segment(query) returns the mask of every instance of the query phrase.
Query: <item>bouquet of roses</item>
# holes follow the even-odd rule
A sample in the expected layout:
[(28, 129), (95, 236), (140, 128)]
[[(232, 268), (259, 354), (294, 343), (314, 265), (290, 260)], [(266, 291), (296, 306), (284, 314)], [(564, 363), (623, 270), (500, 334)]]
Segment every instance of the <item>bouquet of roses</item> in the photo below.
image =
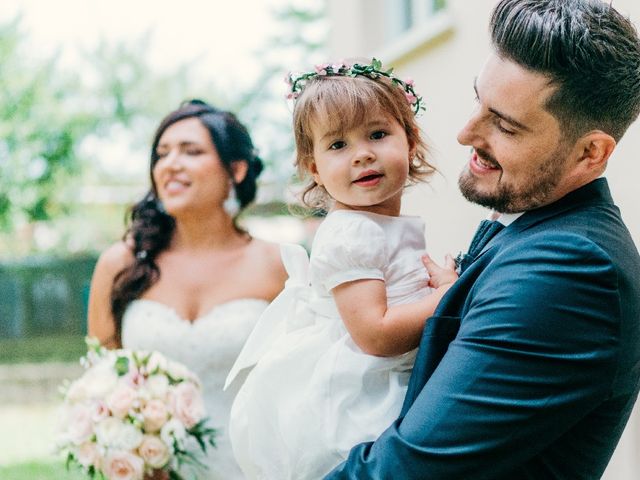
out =
[(88, 354), (80, 360), (86, 370), (80, 378), (65, 386), (57, 448), (66, 455), (68, 465), (77, 464), (93, 479), (142, 480), (145, 474), (150, 474), (155, 470), (163, 470), (170, 479), (180, 480), (178, 469), (185, 461), (202, 465), (190, 445), (193, 438), (204, 452), (208, 446), (215, 447), (215, 430), (207, 426), (200, 384), (196, 376), (183, 365), (172, 361), (157, 352), (121, 350), (108, 350), (100, 346), (97, 340), (87, 339)]

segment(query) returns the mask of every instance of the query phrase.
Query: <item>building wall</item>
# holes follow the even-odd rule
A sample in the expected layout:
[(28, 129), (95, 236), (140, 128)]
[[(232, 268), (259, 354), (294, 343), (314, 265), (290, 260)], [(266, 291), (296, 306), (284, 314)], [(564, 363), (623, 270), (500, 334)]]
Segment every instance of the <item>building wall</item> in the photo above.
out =
[[(479, 221), (487, 215), (487, 211), (464, 200), (457, 189), (457, 176), (468, 160), (468, 147), (461, 147), (456, 140), (456, 134), (465, 123), (474, 105), (473, 81), (489, 52), (488, 23), (490, 11), (497, 0), (449, 0), (445, 11), (438, 14), (433, 21), (394, 41), (385, 33), (385, 22), (388, 15), (388, 0), (328, 0), (328, 11), (332, 28), (329, 46), (330, 60), (376, 56), (402, 76), (411, 76), (415, 81), (417, 91), (425, 97), (427, 110), (419, 120), (431, 147), (432, 160), (441, 171), (428, 184), (414, 187), (407, 192), (403, 204), (403, 213), (422, 216), (426, 223), (427, 248), (437, 260), (447, 252), (456, 253), (466, 248)], [(638, 205), (640, 162), (636, 157), (640, 147), (640, 122), (636, 122), (628, 131), (611, 158), (606, 174), (614, 197), (636, 243), (640, 247), (640, 209)], [(635, 412), (604, 478), (611, 480), (634, 480), (640, 477), (640, 412)], [(618, 10), (627, 15), (640, 27), (640, 3), (636, 0), (617, 0), (614, 4)]]

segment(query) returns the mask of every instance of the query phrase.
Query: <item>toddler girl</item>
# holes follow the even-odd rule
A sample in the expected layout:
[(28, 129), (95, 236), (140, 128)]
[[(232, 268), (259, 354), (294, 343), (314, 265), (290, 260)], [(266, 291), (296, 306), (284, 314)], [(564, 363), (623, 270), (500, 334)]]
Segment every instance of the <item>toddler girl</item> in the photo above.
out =
[(398, 417), (424, 324), (444, 293), (456, 279), (453, 259), (448, 256), (444, 269), (424, 257), (424, 225), (418, 217), (399, 216), (404, 187), (429, 176), (434, 170), (425, 159), (426, 149), (413, 115), (423, 106), (410, 81), (401, 81), (374, 59), (371, 64), (318, 65), (315, 71), (290, 78), (291, 96), (295, 101), (293, 124), (296, 142), (298, 172), (310, 180), (302, 198), (308, 206), (325, 208), (329, 213), (316, 232), (309, 260), (301, 246), (284, 246), (282, 251), (289, 278), (284, 290), (265, 311), (231, 371), (227, 383), (231, 382), (239, 370), (254, 365), (232, 406), (229, 433), (236, 458), (248, 479), (319, 479), (342, 461), (355, 444), (375, 439)]

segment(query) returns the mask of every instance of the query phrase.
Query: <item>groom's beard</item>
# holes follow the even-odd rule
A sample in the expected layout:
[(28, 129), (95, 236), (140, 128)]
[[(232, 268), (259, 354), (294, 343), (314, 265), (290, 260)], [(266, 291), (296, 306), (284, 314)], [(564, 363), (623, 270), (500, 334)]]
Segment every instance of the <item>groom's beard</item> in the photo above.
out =
[[(522, 185), (516, 185), (505, 182), (501, 173), (496, 187), (491, 191), (482, 191), (477, 187), (478, 180), (466, 167), (460, 175), (458, 185), (463, 196), (469, 201), (501, 213), (516, 213), (531, 210), (546, 204), (551, 194), (555, 189), (561, 179), (566, 161), (566, 152), (564, 147), (558, 147), (547, 159), (537, 166), (529, 167), (531, 171), (527, 178), (529, 182)], [(500, 165), (495, 158), (482, 149), (475, 149), (478, 156), (491, 162), (496, 165)]]

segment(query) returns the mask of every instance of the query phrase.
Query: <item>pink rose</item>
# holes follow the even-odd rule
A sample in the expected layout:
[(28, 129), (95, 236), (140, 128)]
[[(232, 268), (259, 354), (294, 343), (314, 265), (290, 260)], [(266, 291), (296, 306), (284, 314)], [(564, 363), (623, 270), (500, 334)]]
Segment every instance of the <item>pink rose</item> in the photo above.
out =
[(171, 397), (171, 405), (173, 413), (185, 426), (188, 430), (196, 424), (204, 417), (205, 411), (203, 400), (199, 389), (192, 382), (182, 382), (173, 389)]
[(140, 371), (136, 369), (133, 369), (124, 377), (131, 387), (139, 387), (145, 384), (145, 378)]
[(161, 400), (153, 399), (146, 403), (141, 412), (144, 420), (144, 427), (146, 431), (150, 433), (159, 431), (168, 419), (168, 411), (165, 405)]
[(107, 405), (115, 417), (124, 418), (134, 405), (134, 401), (136, 400), (136, 391), (132, 388), (124, 383), (120, 383), (109, 396), (107, 399)]
[(144, 461), (139, 457), (129, 452), (116, 450), (109, 453), (105, 459), (103, 471), (108, 480), (142, 480), (144, 472)]
[(109, 410), (106, 404), (102, 401), (96, 401), (93, 405), (92, 419), (94, 423), (98, 423), (109, 416)]
[(414, 80), (410, 77), (409, 77), (405, 80), (405, 84), (409, 86), (414, 86)]
[(138, 449), (139, 454), (146, 464), (155, 469), (164, 467), (170, 459), (170, 453), (166, 444), (161, 439), (154, 435), (145, 435), (141, 444)]
[(418, 98), (414, 95), (408, 92), (406, 92), (405, 95), (407, 99), (408, 102), (412, 105), (416, 103), (417, 99)]

